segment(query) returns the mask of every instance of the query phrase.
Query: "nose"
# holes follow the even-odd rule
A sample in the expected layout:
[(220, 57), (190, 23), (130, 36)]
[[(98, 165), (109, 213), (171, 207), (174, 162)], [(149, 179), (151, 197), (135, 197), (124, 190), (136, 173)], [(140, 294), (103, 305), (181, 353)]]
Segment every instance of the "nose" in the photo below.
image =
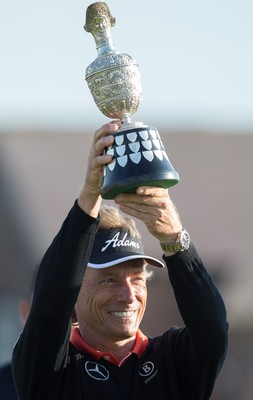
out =
[(132, 282), (125, 281), (123, 283), (122, 281), (118, 288), (117, 299), (119, 301), (123, 301), (129, 303), (133, 303), (135, 299), (136, 295), (134, 286), (130, 283)]

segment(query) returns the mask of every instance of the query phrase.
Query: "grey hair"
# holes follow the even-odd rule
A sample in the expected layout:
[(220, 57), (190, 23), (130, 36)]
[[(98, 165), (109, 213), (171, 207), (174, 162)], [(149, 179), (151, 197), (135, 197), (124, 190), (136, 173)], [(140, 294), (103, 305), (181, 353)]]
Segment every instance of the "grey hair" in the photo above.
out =
[(131, 236), (136, 237), (140, 240), (141, 240), (141, 235), (139, 231), (136, 226), (135, 222), (132, 218), (128, 217), (125, 217), (119, 210), (119, 209), (114, 206), (107, 205), (103, 204), (100, 209), (100, 222), (98, 228), (100, 230), (118, 228), (126, 230)]

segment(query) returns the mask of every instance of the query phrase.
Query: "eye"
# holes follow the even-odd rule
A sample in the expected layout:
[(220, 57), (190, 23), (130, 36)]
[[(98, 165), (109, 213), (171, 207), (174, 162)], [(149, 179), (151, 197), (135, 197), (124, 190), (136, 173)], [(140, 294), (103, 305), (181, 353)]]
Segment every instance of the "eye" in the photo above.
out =
[(134, 284), (145, 286), (146, 284), (146, 279), (142, 276), (136, 276), (138, 277), (134, 277), (132, 281)]
[(114, 279), (110, 277), (110, 278), (103, 279), (101, 282), (103, 284), (111, 284), (115, 282), (115, 280)]

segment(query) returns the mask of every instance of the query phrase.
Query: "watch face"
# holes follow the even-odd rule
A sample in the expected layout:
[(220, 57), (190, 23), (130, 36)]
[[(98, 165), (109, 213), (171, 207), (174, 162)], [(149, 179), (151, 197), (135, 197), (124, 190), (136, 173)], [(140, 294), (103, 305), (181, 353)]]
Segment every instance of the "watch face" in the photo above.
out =
[(190, 245), (190, 237), (189, 233), (185, 230), (181, 232), (183, 233), (182, 234), (180, 240), (181, 246), (183, 251), (184, 250), (188, 250)]

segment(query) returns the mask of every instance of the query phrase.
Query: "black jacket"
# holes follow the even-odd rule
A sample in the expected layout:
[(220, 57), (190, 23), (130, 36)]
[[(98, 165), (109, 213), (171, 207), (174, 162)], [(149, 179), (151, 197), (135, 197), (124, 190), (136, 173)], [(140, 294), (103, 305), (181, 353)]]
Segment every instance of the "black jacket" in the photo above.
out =
[(138, 400), (142, 399), (177, 400), (202, 400), (210, 398), (216, 378), (222, 366), (227, 350), (227, 330), (226, 313), (223, 301), (217, 289), (202, 263), (193, 245), (188, 251), (178, 253), (171, 257), (164, 258), (180, 312), (185, 323), (185, 327), (173, 327), (160, 336), (149, 339), (149, 344), (139, 359), (135, 353), (128, 357), (123, 365), (119, 367), (103, 359), (96, 361), (89, 355), (82, 353), (69, 342), (70, 332), (70, 318), (80, 288), (96, 230), (98, 221), (85, 214), (75, 203), (58, 234), (45, 254), (38, 273), (30, 315), (13, 352), (13, 370), (20, 400), (92, 400), (96, 399), (111, 400)]

